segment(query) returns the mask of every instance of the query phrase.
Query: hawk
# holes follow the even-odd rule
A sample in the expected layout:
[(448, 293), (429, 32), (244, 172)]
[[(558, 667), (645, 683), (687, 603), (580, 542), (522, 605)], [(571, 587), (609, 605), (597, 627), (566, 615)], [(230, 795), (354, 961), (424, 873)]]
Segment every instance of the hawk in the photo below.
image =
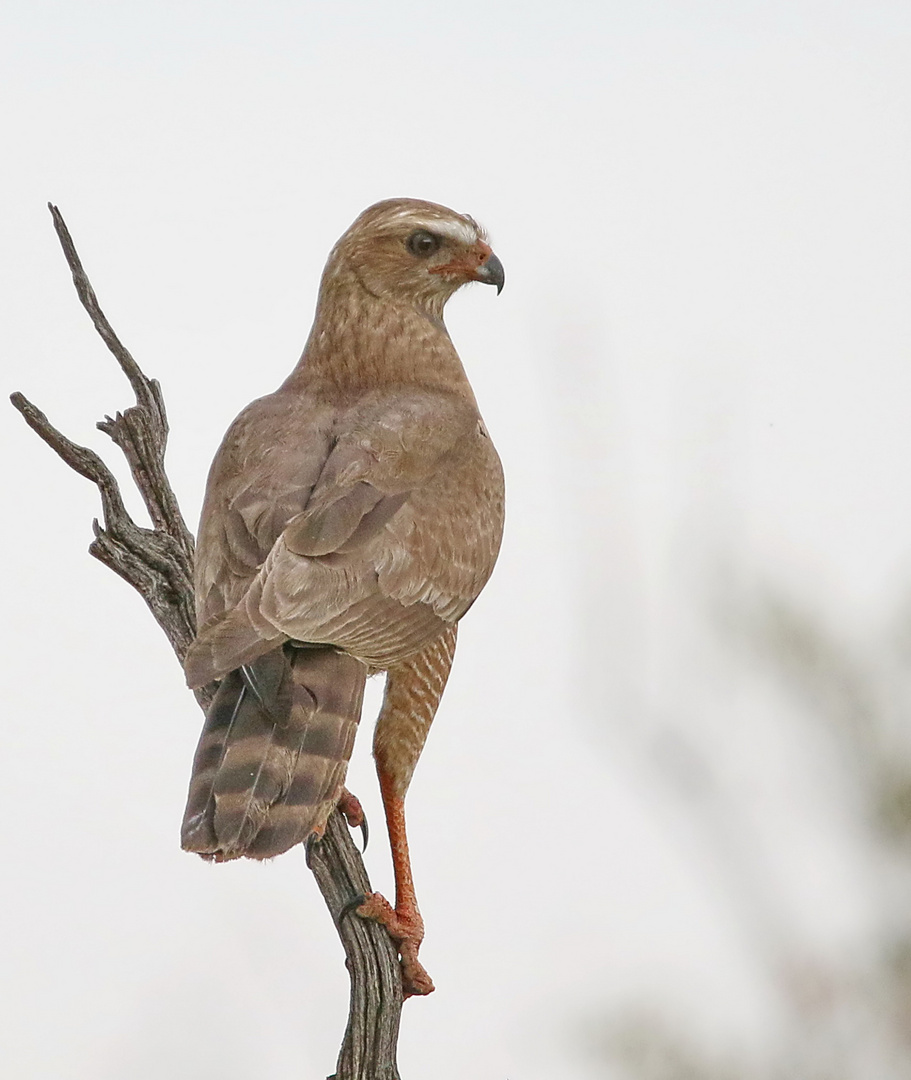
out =
[(444, 304), (460, 286), (475, 280), (503, 288), (504, 270), (474, 219), (431, 202), (394, 198), (367, 208), (337, 242), (323, 271), (314, 323), (300, 361), (278, 390), (246, 406), (229, 428), (210, 468), (199, 531), (194, 578), (199, 632), (185, 659), (186, 680), (193, 689), (217, 682), (195, 756), (182, 832), (182, 847), (207, 859), (271, 858), (322, 832), (336, 805), (356, 819), (361, 809), (343, 787), (369, 674), (386, 672), (386, 688), (372, 744), (395, 867), (395, 906), (371, 893), (357, 911), (385, 923), (399, 948), (406, 994), (429, 994), (434, 986), (417, 958), (424, 931), (414, 889), (405, 830), (404, 799), (451, 668), (458, 624), (494, 570), (503, 528), (504, 492), (502, 467), (443, 319)]

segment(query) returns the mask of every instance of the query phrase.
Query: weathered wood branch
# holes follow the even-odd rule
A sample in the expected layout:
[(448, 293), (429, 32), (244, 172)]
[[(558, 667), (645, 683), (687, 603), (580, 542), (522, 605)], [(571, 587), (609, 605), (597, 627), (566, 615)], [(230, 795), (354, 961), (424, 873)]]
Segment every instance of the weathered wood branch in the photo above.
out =
[[(152, 529), (138, 526), (126, 510), (117, 481), (98, 454), (71, 441), (51, 424), (45, 415), (19, 392), (10, 399), (27, 423), (70, 467), (97, 485), (101, 497), (103, 525), (96, 520), (89, 552), (139, 591), (181, 662), (196, 633), (192, 579), (194, 543), (168, 479), (164, 462), (169, 428), (164, 401), (158, 382), (147, 378), (114, 331), (99, 304), (58, 208), (48, 205), (81, 302), (99, 334), (129, 380), (137, 403), (97, 424), (123, 452), (152, 522)], [(344, 947), (351, 983), (348, 1023), (333, 1080), (398, 1080), (396, 1052), (402, 997), (399, 958), (384, 926), (348, 914), (353, 900), (371, 891), (363, 861), (353, 843), (342, 815), (337, 811), (331, 816), (324, 838), (310, 847), (308, 860)], [(195, 694), (204, 709), (215, 687), (206, 687)]]

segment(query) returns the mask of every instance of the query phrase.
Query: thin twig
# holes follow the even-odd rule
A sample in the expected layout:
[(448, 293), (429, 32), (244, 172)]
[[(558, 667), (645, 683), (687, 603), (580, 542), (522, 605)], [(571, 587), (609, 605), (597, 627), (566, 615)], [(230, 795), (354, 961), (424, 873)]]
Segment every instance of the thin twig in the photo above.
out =
[(164, 400), (157, 380), (147, 378), (115, 332), (100, 306), (93, 288), (85, 272), (65, 222), (57, 207), (48, 203), (54, 225), (70, 269), (78, 296), (99, 334), (129, 380), (136, 398), (136, 406), (98, 422), (98, 428), (108, 434), (124, 453), (155, 529), (170, 534), (185, 550), (191, 564), (194, 550), (193, 538), (183, 519), (177, 500), (165, 473), (164, 458), (169, 428)]
[(121, 576), (143, 596), (181, 661), (195, 634), (192, 594), (191, 557), (169, 532), (145, 529), (137, 525), (126, 511), (117, 481), (103, 461), (95, 452), (71, 441), (50, 423), (45, 414), (20, 393), (13, 393), (11, 402), (34, 431), (73, 469), (97, 485), (101, 498), (104, 522), (103, 529), (96, 520), (92, 525), (96, 537), (89, 549), (90, 553)]
[[(192, 579), (194, 543), (166, 474), (164, 462), (169, 426), (163, 397), (158, 381), (148, 379), (115, 333), (100, 306), (58, 208), (48, 204), (80, 300), (98, 332), (128, 378), (136, 397), (136, 404), (97, 424), (121, 448), (151, 518), (152, 528), (139, 527), (126, 511), (117, 481), (98, 454), (71, 441), (51, 424), (45, 415), (18, 391), (10, 399), (27, 423), (71, 468), (97, 485), (102, 501), (103, 525), (93, 521), (94, 538), (88, 551), (139, 591), (181, 662), (196, 633)], [(371, 891), (363, 862), (351, 839), (343, 816), (337, 811), (331, 816), (323, 839), (311, 848), (309, 861), (345, 950), (351, 982), (349, 1019), (333, 1080), (398, 1080), (396, 1048), (402, 999), (401, 973), (397, 953), (385, 929), (375, 922), (344, 914), (356, 898)], [(214, 688), (209, 686), (195, 693), (204, 710)]]
[[(91, 318), (96, 330), (106, 344), (130, 382), (136, 396), (137, 402), (154, 412), (158, 404), (149, 394), (149, 382), (130, 353), (120, 341), (100, 307), (94, 290), (84, 270), (71, 236), (59, 209), (49, 201), (48, 208), (51, 213), (55, 229), (71, 271), (76, 291), (83, 306)], [(163, 434), (167, 432), (166, 423)]]

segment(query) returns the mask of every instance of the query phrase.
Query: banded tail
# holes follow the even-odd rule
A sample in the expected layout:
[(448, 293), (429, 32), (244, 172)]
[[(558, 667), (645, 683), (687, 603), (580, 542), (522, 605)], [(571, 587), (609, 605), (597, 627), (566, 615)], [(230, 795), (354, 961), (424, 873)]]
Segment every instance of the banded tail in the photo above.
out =
[(362, 707), (367, 668), (358, 660), (327, 647), (297, 647), (287, 644), (230, 673), (221, 682), (208, 711), (195, 756), (181, 835), (182, 848), (219, 862), (244, 856), (261, 860), (277, 855), (322, 829), (340, 797)]

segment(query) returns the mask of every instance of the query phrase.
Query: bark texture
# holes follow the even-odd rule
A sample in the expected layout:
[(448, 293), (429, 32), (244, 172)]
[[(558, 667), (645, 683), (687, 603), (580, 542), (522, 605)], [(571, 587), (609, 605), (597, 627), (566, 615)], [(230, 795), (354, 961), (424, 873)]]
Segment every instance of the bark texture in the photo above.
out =
[[(80, 301), (133, 388), (136, 404), (97, 424), (122, 450), (151, 519), (152, 529), (137, 525), (126, 511), (116, 479), (97, 453), (72, 442), (52, 425), (44, 414), (20, 393), (11, 394), (12, 403), (32, 429), (73, 469), (97, 485), (101, 498), (104, 524), (94, 521), (90, 553), (138, 590), (182, 663), (196, 632), (193, 587), (194, 543), (166, 474), (164, 461), (168, 432), (166, 410), (159, 383), (145, 376), (102, 312), (59, 209), (49, 204), (55, 228), (69, 266)], [(333, 1080), (397, 1080), (396, 1051), (402, 999), (402, 977), (396, 949), (383, 925), (354, 915), (357, 900), (371, 891), (364, 864), (349, 834), (344, 817), (337, 810), (331, 815), (323, 840), (308, 847), (307, 859), (343, 944), (351, 986), (348, 1022)], [(212, 699), (215, 684), (196, 689), (197, 700), (204, 709)]]

